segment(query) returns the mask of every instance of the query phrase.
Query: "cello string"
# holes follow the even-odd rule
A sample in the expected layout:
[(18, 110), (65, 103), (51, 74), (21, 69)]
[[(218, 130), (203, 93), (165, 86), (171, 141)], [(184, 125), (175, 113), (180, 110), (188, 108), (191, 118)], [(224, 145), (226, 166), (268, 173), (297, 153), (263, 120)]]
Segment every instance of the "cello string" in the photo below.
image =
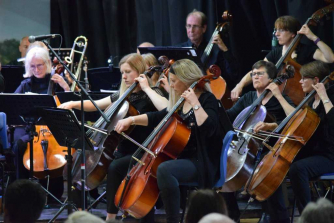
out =
[[(270, 136), (276, 138), (282, 138), (287, 137), (288, 140), (299, 141), (300, 141), (300, 140), (293, 138), (295, 137), (285, 136), (272, 135), (268, 134), (257, 134), (241, 130), (235, 129), (236, 133), (237, 132), (243, 133), (249, 135), (254, 138), (264, 141), (266, 139), (260, 137), (263, 136)], [(303, 138), (302, 141), (304, 141)]]
[(291, 135), (290, 136), (288, 135), (279, 134), (271, 132), (263, 131), (260, 130), (258, 133), (253, 133), (238, 129), (234, 129), (239, 131), (242, 132), (248, 133), (250, 134), (257, 135), (259, 137), (263, 135), (263, 136), (267, 136), (278, 137), (280, 136), (280, 138), (288, 137), (289, 139), (299, 141), (304, 141), (303, 137)]

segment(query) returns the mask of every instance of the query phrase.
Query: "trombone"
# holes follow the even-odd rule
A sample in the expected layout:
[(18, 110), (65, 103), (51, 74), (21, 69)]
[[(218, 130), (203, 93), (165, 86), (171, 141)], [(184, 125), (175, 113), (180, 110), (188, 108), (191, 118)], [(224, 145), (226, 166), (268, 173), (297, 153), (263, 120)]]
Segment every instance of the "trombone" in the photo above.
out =
[[(77, 80), (80, 80), (82, 65), (82, 64), (84, 57), (85, 52), (87, 47), (88, 41), (86, 37), (84, 36), (78, 36), (74, 41), (72, 49), (69, 57), (65, 57), (65, 62), (66, 60), (67, 64), (71, 64), (73, 67), (74, 53), (76, 53), (80, 54), (80, 59), (78, 64), (74, 75)], [(72, 93), (74, 91), (76, 86), (76, 82), (74, 81), (72, 84), (71, 89)]]

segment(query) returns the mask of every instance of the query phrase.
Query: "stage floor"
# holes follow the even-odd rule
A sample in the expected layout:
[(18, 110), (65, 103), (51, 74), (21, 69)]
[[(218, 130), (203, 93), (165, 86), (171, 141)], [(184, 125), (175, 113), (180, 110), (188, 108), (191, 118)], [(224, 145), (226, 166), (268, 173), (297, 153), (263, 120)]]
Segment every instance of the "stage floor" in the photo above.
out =
[[(255, 201), (250, 203), (242, 217), (240, 221), (244, 223), (257, 222), (262, 214), (261, 202)], [(49, 207), (44, 209), (38, 222), (49, 222), (57, 213), (61, 207), (61, 204), (54, 202), (48, 204)], [(96, 208), (90, 210), (91, 213), (102, 218), (100, 219), (105, 219), (106, 215), (106, 203), (99, 202)], [(157, 209), (155, 213), (155, 222), (166, 222), (166, 216), (163, 207), (161, 209)], [(60, 213), (55, 222), (63, 222), (68, 218), (67, 208)], [(247, 200), (245, 200), (238, 198), (238, 203), (240, 211), (242, 213), (247, 204)], [(128, 216), (124, 221), (129, 222), (138, 222), (140, 221)], [(98, 189), (100, 194), (104, 193), (105, 184), (101, 184)], [(65, 181), (65, 191), (62, 197), (62, 201), (66, 200), (67, 192), (66, 190), (67, 186)], [(296, 222), (298, 218), (299, 214), (297, 208), (295, 211), (295, 216), (294, 222)], [(0, 217), (0, 222), (3, 222), (3, 213)], [(121, 218), (121, 212), (118, 213), (118, 218)], [(95, 200), (91, 199), (87, 202), (92, 202)], [(182, 210), (179, 211), (182, 213)]]

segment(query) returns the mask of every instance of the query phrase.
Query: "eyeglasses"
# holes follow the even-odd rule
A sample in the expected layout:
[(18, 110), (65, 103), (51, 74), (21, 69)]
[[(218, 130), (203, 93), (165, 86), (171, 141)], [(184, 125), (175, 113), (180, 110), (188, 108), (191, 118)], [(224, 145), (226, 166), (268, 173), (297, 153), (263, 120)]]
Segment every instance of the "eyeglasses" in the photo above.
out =
[(251, 72), (251, 75), (250, 73), (251, 77), (254, 77), (255, 75), (259, 75), (257, 76), (261, 77), (267, 72), (263, 71), (261, 72)]
[(35, 65), (31, 65), (30, 67), (30, 70), (35, 70), (37, 67), (37, 70), (41, 70), (43, 67), (45, 63), (41, 64), (37, 64), (35, 67)]
[(186, 29), (193, 29), (191, 28), (198, 29), (202, 27), (203, 26), (196, 25), (192, 25), (188, 24), (184, 27), (186, 27)]
[(280, 32), (278, 33), (283, 33), (287, 30), (281, 29), (274, 29), (275, 33)]

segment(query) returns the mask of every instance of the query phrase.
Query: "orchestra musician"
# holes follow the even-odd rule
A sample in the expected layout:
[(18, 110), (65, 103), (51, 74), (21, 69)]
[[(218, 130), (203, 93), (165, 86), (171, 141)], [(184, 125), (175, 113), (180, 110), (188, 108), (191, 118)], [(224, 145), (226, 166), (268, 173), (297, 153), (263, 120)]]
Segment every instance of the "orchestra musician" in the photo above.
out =
[[(308, 39), (314, 42), (314, 46), (311, 46), (300, 43), (295, 52), (292, 53), (292, 58), (295, 59), (298, 64), (303, 65), (314, 60), (322, 61), (328, 63), (334, 63), (334, 55), (332, 49), (328, 46), (322, 41), (311, 31), (307, 25), (301, 26), (298, 20), (291, 16), (283, 16), (278, 18), (275, 22), (275, 35), (278, 40), (279, 46), (270, 51), (264, 59), (265, 61), (269, 61), (276, 64), (279, 60), (286, 52), (289, 46), (292, 42), (297, 33), (305, 35)], [(251, 83), (252, 79), (250, 75), (251, 72), (248, 72), (241, 80), (231, 92), (231, 99), (234, 101), (238, 100), (243, 88)]]
[[(69, 87), (66, 81), (59, 74), (55, 74), (51, 76), (51, 63), (48, 52), (45, 48), (39, 47), (32, 47), (28, 52), (26, 56), (25, 68), (26, 72), (24, 75), (25, 78), (21, 83), (16, 90), (15, 93), (21, 93), (21, 94), (30, 92), (40, 94), (47, 94), (48, 89), (49, 85), (50, 79), (55, 83), (56, 83), (55, 87), (56, 91), (68, 91)], [(23, 165), (22, 161), (24, 152), (27, 147), (28, 138), (29, 138), (24, 128), (15, 128), (14, 139), (15, 143), (13, 149), (16, 156), (17, 175), (17, 179), (28, 178), (28, 173)]]
[[(304, 92), (307, 94), (314, 90), (317, 92), (313, 99), (308, 104), (318, 115), (321, 119), (320, 124), (311, 138), (298, 154), (295, 160), (290, 167), (288, 175), (290, 179), (291, 185), (296, 198), (298, 210), (301, 214), (305, 207), (311, 200), (311, 192), (309, 186), (309, 180), (327, 173), (332, 173), (334, 169), (334, 144), (333, 140), (334, 134), (334, 111), (333, 107), (334, 95), (334, 87), (332, 86), (326, 90), (326, 86), (322, 83), (320, 83), (330, 72), (328, 65), (326, 63), (319, 61), (313, 61), (313, 62), (303, 65), (300, 70), (302, 77), (300, 81), (301, 86)], [(275, 94), (275, 98), (280, 98), (279, 102), (289, 110), (288, 114), (295, 110), (294, 108), (281, 97), (281, 93), (275, 85), (268, 86)], [(285, 209), (285, 205), (282, 194), (279, 196), (275, 196), (275, 202), (270, 197), (269, 203), (274, 202), (281, 205), (274, 208), (278, 209)], [(274, 209), (274, 215), (282, 214), (283, 213), (277, 213)]]
[[(219, 34), (218, 34), (213, 37), (213, 43), (217, 45), (219, 49), (218, 54), (214, 52), (212, 58), (209, 63), (209, 65), (215, 64), (219, 66), (221, 70), (221, 76), (226, 80), (227, 85), (231, 90), (238, 83), (239, 79), (239, 67), (236, 59), (233, 55), (231, 51), (226, 45), (222, 39)], [(188, 41), (175, 46), (184, 47), (194, 47), (199, 58), (201, 58), (205, 49), (208, 44), (204, 37), (207, 27), (207, 19), (206, 15), (202, 12), (195, 10), (187, 15), (185, 28), (186, 28), (188, 39)]]
[[(95, 101), (99, 108), (103, 110), (118, 99), (136, 80), (140, 83), (128, 98), (132, 106), (134, 106), (140, 114), (163, 109), (167, 107), (167, 99), (163, 97), (162, 91), (156, 87), (151, 88), (148, 83), (148, 78), (143, 74), (146, 69), (145, 63), (141, 55), (133, 53), (122, 58), (119, 64), (122, 75), (122, 80), (119, 91), (105, 98)], [(115, 218), (118, 211), (114, 204), (114, 197), (121, 182), (126, 174), (131, 157), (137, 148), (137, 146), (128, 140), (123, 140), (118, 146), (114, 153), (115, 159), (110, 165), (108, 169), (107, 180), (107, 219)], [(138, 142), (142, 143), (149, 134), (154, 129), (138, 126), (131, 132), (130, 136)], [(59, 106), (59, 108), (71, 109), (73, 108), (80, 109), (81, 105), (81, 101), (70, 101)], [(84, 101), (84, 111), (94, 111), (96, 109), (90, 101)]]
[[(262, 60), (257, 62), (253, 65), (251, 74), (253, 85), (256, 91), (251, 91), (242, 96), (236, 103), (234, 106), (226, 111), (232, 123), (241, 111), (247, 107), (251, 105), (258, 98), (271, 82), (275, 79), (277, 74), (277, 70), (274, 64), (267, 61)], [(269, 92), (265, 98), (263, 99), (261, 104), (264, 105), (267, 110), (267, 112), (275, 118), (277, 123), (260, 122), (259, 122), (254, 126), (254, 130), (259, 131), (259, 130), (268, 131), (274, 130), (278, 125), (286, 116), (288, 114), (289, 110), (284, 107), (283, 108), (275, 96), (273, 98), (273, 93)], [(229, 216), (234, 219), (238, 219), (239, 211), (237, 201), (236, 201), (234, 192), (229, 193), (222, 193), (226, 201), (228, 209), (231, 214), (234, 214)], [(289, 105), (293, 106), (293, 102), (287, 95), (283, 94), (283, 96), (286, 100)]]
[[(169, 74), (170, 90), (168, 107), (162, 111), (148, 113), (130, 117), (119, 121), (114, 129), (119, 133), (128, 129), (132, 124), (154, 128), (181, 97), (185, 99), (184, 103), (177, 113), (182, 120), (191, 130), (191, 135), (189, 140), (183, 151), (177, 160), (170, 160), (162, 163), (158, 166), (157, 175), (157, 181), (161, 196), (167, 216), (167, 222), (179, 223), (180, 195), (179, 185), (183, 183), (196, 183), (202, 188), (212, 188), (219, 177), (219, 168), (222, 140), (218, 114), (218, 103), (215, 97), (211, 92), (209, 85), (206, 83), (204, 89), (194, 89), (189, 88), (191, 84), (198, 80), (203, 76), (201, 71), (195, 63), (187, 59), (177, 60), (171, 67)], [(114, 209), (115, 213), (118, 209)]]

